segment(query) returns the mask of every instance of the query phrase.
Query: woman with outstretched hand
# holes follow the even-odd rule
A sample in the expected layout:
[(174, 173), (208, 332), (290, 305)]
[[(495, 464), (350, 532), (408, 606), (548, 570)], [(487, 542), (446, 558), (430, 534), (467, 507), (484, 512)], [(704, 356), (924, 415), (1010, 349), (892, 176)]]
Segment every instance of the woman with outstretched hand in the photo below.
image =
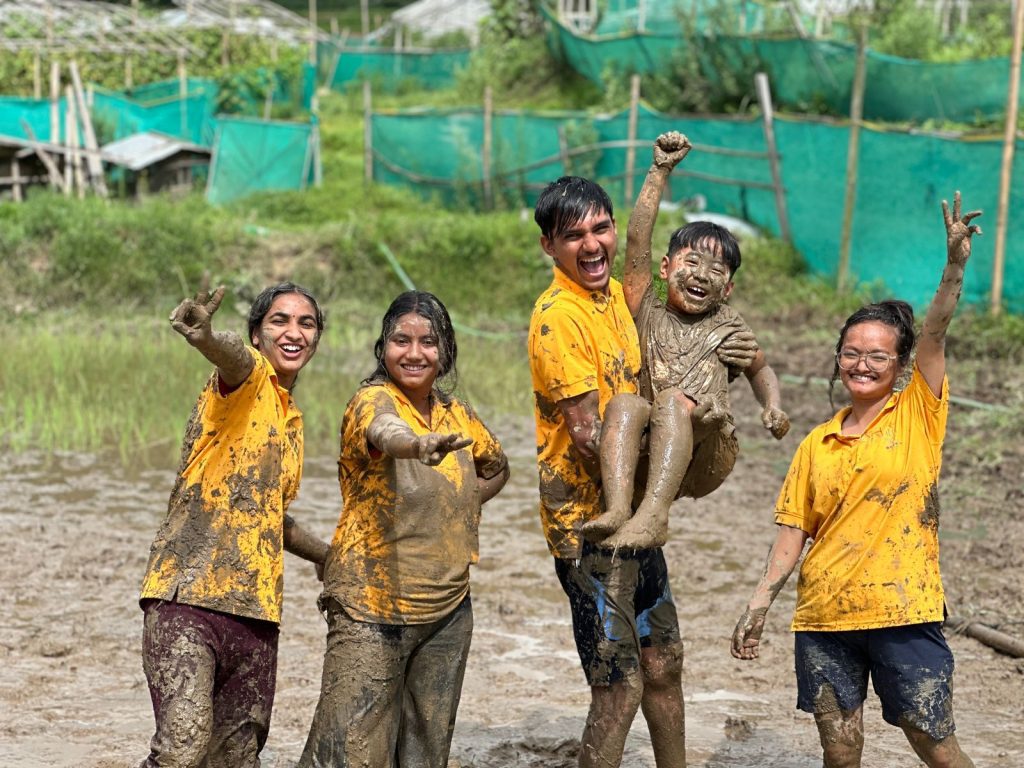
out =
[(321, 694), (299, 767), (446, 768), (473, 625), (468, 569), (478, 558), (478, 527), (481, 505), (499, 492), (509, 477), (508, 463), (499, 443), (467, 403), (448, 394), (454, 385), (457, 349), (450, 317), (436, 296), (411, 290), (398, 296), (387, 310), (375, 348), (377, 366), (349, 402), (342, 422), (339, 470), (343, 509), (329, 553), (320, 605), (327, 615), (328, 629)]
[(731, 655), (744, 660), (757, 659), (766, 612), (796, 566), (807, 539), (813, 539), (801, 566), (793, 623), (799, 709), (814, 714), (827, 768), (860, 766), (863, 747), (863, 708), (870, 676), (886, 722), (901, 727), (917, 755), (930, 767), (967, 768), (974, 765), (956, 741), (952, 704), (953, 659), (942, 632), (944, 596), (939, 570), (939, 503), (937, 490), (949, 400), (944, 351), (946, 331), (959, 299), (972, 236), (982, 232), (973, 222), (980, 210), (961, 215), (960, 192), (956, 193), (952, 212), (942, 202), (947, 238), (947, 257), (941, 280), (924, 320), (908, 384), (898, 391), (895, 384), (910, 363), (915, 341), (913, 311), (904, 301), (887, 301), (863, 307), (848, 318), (836, 343), (833, 385), (838, 377), (852, 403), (809, 434), (798, 448), (776, 503), (775, 518), (779, 528), (760, 582), (734, 630)]
[(213, 331), (212, 320), (225, 294), (222, 286), (211, 295), (205, 286), (193, 299), (185, 299), (170, 316), (171, 326), (216, 367), (199, 397), (186, 428), (178, 474), (165, 519), (153, 543), (140, 598), (144, 613), (143, 662), (155, 713), (156, 729), (144, 767), (209, 765), (227, 768), (255, 768), (268, 733), (275, 688), (278, 633), (282, 605), (284, 550), (321, 565), (328, 545), (301, 529), (286, 512), (299, 487), (303, 458), (303, 421), (291, 395), (299, 373), (315, 353), (325, 320), (313, 295), (295, 284), (284, 283), (265, 289), (253, 302), (248, 319), (249, 347), (236, 332)]

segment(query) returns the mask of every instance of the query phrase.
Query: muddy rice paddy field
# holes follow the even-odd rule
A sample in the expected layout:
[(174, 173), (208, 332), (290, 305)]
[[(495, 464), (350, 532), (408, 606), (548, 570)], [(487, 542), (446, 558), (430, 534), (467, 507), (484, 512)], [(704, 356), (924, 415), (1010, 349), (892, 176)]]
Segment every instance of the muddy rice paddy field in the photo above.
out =
[[(0, 563), (0, 767), (128, 768), (145, 757), (153, 716), (140, 660), (141, 615), (136, 598), (151, 541), (164, 512), (174, 468), (126, 469), (100, 455), (9, 456), (0, 483), (0, 527), (8, 547)], [(813, 768), (822, 764), (813, 720), (796, 710), (791, 636), (787, 628), (795, 597), (793, 577), (769, 616), (761, 660), (742, 664), (729, 655), (727, 638), (756, 580), (775, 532), (770, 508), (798, 439), (827, 414), (827, 397), (820, 387), (787, 383), (783, 393), (795, 427), (780, 445), (762, 433), (752, 397), (734, 387), (742, 450), (736, 470), (719, 491), (699, 502), (676, 503), (667, 553), (686, 646), (687, 753), (691, 767)], [(502, 494), (484, 508), (480, 564), (472, 575), (476, 628), (450, 764), (460, 768), (573, 767), (589, 698), (574, 650), (568, 614), (539, 528), (532, 423), (529, 418), (489, 419), (511, 455), (513, 478)], [(951, 613), (985, 620), (1020, 638), (1024, 633), (1024, 451), (988, 462), (958, 448), (957, 429), (965, 429), (962, 409), (954, 405), (943, 477), (942, 565)], [(962, 743), (978, 766), (1024, 767), (1024, 662), (999, 654), (969, 637), (949, 636), (956, 659), (956, 718)], [(318, 585), (311, 567), (289, 555), (275, 709), (263, 766), (290, 768), (301, 752), (318, 694), (326, 625), (315, 608)], [(340, 510), (333, 455), (311, 455), (294, 515), (326, 539), (332, 533)], [(865, 767), (902, 768), (919, 765), (898, 730), (883, 724), (877, 700), (868, 700)], [(655, 766), (642, 717), (629, 738), (624, 766)]]

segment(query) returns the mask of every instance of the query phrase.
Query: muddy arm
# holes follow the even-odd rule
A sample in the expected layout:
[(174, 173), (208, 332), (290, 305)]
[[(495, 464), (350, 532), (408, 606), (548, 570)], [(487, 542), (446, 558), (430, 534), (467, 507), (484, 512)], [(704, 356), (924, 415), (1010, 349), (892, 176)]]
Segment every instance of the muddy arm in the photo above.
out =
[(755, 356), (754, 361), (744, 372), (755, 397), (762, 408), (762, 423), (772, 434), (777, 439), (781, 439), (789, 431), (790, 423), (788, 416), (781, 408), (781, 398), (779, 381), (773, 369), (768, 364), (763, 351), (758, 350)]
[(501, 471), (489, 478), (477, 477), (477, 485), (480, 496), (481, 504), (485, 503), (498, 494), (507, 482), (510, 476), (510, 471), (507, 463)]
[(329, 551), (329, 545), (301, 526), (289, 514), (284, 515), (284, 547), (286, 551), (308, 561), (312, 562), (321, 567), (325, 564)]
[(731, 653), (736, 658), (746, 660), (756, 659), (759, 655), (759, 644), (767, 612), (797, 564), (808, 536), (806, 532), (790, 526), (779, 525), (776, 539), (769, 553), (761, 579), (734, 630), (731, 645)]
[(385, 454), (394, 458), (415, 459), (428, 466), (434, 466), (440, 463), (448, 453), (472, 445), (472, 438), (462, 438), (458, 433), (444, 435), (433, 432), (418, 436), (397, 414), (385, 413), (374, 417), (367, 429), (367, 439), (370, 444)]
[(960, 191), (954, 194), (953, 212), (950, 212), (947, 201), (942, 200), (942, 208), (947, 237), (947, 259), (940, 283), (926, 314), (917, 348), (917, 366), (934, 394), (940, 396), (945, 370), (944, 348), (946, 331), (954, 313), (961, 294), (965, 266), (971, 254), (971, 235), (982, 233), (980, 227), (970, 221), (981, 215), (981, 211), (973, 211), (961, 216), (961, 204)]
[(571, 440), (582, 457), (584, 467), (588, 474), (596, 480), (601, 476), (598, 458), (598, 448), (601, 430), (601, 423), (599, 413), (599, 395), (595, 389), (584, 394), (558, 401), (559, 408), (566, 422)]
[(217, 368), (221, 382), (230, 389), (238, 387), (250, 374), (254, 366), (254, 362), (241, 337), (234, 332), (220, 332), (212, 330), (212, 317), (219, 307), (225, 292), (224, 285), (218, 288), (210, 296), (204, 277), (204, 284), (194, 298), (183, 300), (171, 314), (169, 319), (173, 329), (181, 335)]
[(673, 169), (688, 153), (691, 147), (687, 137), (676, 131), (660, 135), (654, 145), (654, 160), (648, 172), (628, 222), (626, 252), (623, 281), (623, 288), (629, 310), (634, 315), (639, 308), (641, 300), (652, 279), (651, 268), (652, 234), (665, 184)]

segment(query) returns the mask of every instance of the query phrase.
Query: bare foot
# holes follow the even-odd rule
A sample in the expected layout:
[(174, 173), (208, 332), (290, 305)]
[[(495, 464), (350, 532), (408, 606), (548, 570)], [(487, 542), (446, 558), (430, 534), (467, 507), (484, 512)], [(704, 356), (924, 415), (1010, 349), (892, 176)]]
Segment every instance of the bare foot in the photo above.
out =
[(584, 537), (594, 543), (599, 543), (612, 534), (619, 530), (630, 518), (630, 510), (609, 510), (581, 526), (581, 532)]
[(635, 514), (628, 520), (612, 535), (599, 542), (602, 548), (625, 549), (644, 549), (660, 547), (666, 543), (668, 535), (668, 506), (649, 502), (646, 498)]

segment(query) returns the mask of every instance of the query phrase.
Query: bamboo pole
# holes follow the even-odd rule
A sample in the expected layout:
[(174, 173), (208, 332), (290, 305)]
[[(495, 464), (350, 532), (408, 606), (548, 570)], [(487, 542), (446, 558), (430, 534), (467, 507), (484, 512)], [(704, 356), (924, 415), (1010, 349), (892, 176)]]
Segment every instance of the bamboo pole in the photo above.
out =
[(773, 115), (773, 105), (768, 77), (765, 73), (756, 73), (755, 78), (755, 86), (763, 117), (763, 130), (768, 152), (768, 156), (774, 189), (775, 203), (781, 238), (788, 243), (792, 242), (791, 232), (789, 224), (785, 198), (785, 192), (782, 181), (779, 156), (774, 132)]
[(317, 46), (318, 32), (317, 27), (318, 23), (317, 16), (317, 0), (309, 0), (308, 6), (310, 43), (309, 62), (314, 68), (317, 64)]
[(36, 100), (42, 99), (42, 71), (41, 52), (38, 47), (34, 50), (33, 65), (33, 95)]
[(490, 210), (494, 208), (494, 200), (492, 182), (493, 114), (493, 96), (491, 86), (486, 86), (484, 90), (483, 121), (483, 142), (481, 164), (485, 209)]
[(60, 131), (59, 103), (60, 95), (60, 66), (57, 60), (51, 60), (50, 83), (50, 143), (59, 144), (61, 140)]
[(369, 19), (368, 0), (360, 0), (361, 24), (362, 36), (365, 37), (369, 34)]
[(67, 194), (64, 178), (56, 164), (46, 151), (42, 144), (38, 140), (31, 126), (24, 118), (21, 122), (29, 141), (37, 156), (46, 168), (49, 176), (50, 185), (61, 189)]
[(861, 18), (859, 22), (855, 73), (851, 97), (850, 118), (851, 123), (846, 170), (846, 185), (838, 267), (837, 272), (837, 290), (841, 293), (846, 292), (849, 279), (852, 224), (855, 204), (859, 157), (860, 132), (862, 125), (864, 93), (865, 89), (866, 53), (868, 33), (867, 19)]
[(188, 82), (187, 71), (184, 52), (179, 49), (178, 56), (177, 69), (179, 85), (179, 124), (181, 133), (183, 137), (188, 136)]
[(66, 112), (66, 141), (70, 151), (67, 164), (67, 170), (70, 188), (77, 190), (77, 196), (82, 200), (85, 195), (84, 175), (79, 147), (79, 135), (76, 99), (71, 86), (67, 84), (65, 88)]
[(363, 87), (364, 129), (364, 181), (368, 184), (372, 183), (373, 179), (373, 166), (372, 107), (372, 87), (369, 80), (364, 80)]
[(564, 125), (558, 127), (559, 151), (563, 175), (571, 175), (571, 161), (566, 133)]
[(124, 62), (124, 82), (126, 90), (133, 88), (133, 57), (130, 53), (126, 55)]
[(12, 174), (11, 183), (12, 181), (12, 191), (13, 201), (19, 203), (23, 201), (23, 195), (20, 168), (20, 163), (16, 155), (12, 160), (11, 170)]
[(640, 92), (641, 78), (637, 73), (631, 76), (630, 101), (628, 117), (627, 138), (629, 143), (626, 150), (625, 175), (624, 207), (632, 205), (633, 197), (636, 149), (635, 144), (637, 137), (638, 111)]
[(1022, 46), (1024, 42), (1024, 0), (1016, 0), (1014, 18), (1013, 48), (1010, 66), (1008, 95), (999, 188), (997, 221), (992, 278), (991, 301), (990, 311), (993, 316), (998, 316), (1002, 310), (1002, 299), (1005, 262), (1006, 234), (1008, 221), (1010, 190), (1015, 147), (1021, 72)]
[(342, 54), (342, 50), (347, 42), (348, 37), (350, 33), (349, 29), (345, 28), (340, 38), (335, 38), (332, 41), (337, 47), (329, 73), (325, 82), (324, 87), (330, 89), (334, 82)]
[(82, 85), (81, 79), (76, 61), (72, 60), (69, 65), (80, 120), (82, 125), (84, 142), (86, 150), (86, 161), (88, 165), (89, 182), (97, 194), (103, 197), (107, 197), (107, 191), (102, 163), (100, 159), (97, 140), (92, 121), (89, 106)]

